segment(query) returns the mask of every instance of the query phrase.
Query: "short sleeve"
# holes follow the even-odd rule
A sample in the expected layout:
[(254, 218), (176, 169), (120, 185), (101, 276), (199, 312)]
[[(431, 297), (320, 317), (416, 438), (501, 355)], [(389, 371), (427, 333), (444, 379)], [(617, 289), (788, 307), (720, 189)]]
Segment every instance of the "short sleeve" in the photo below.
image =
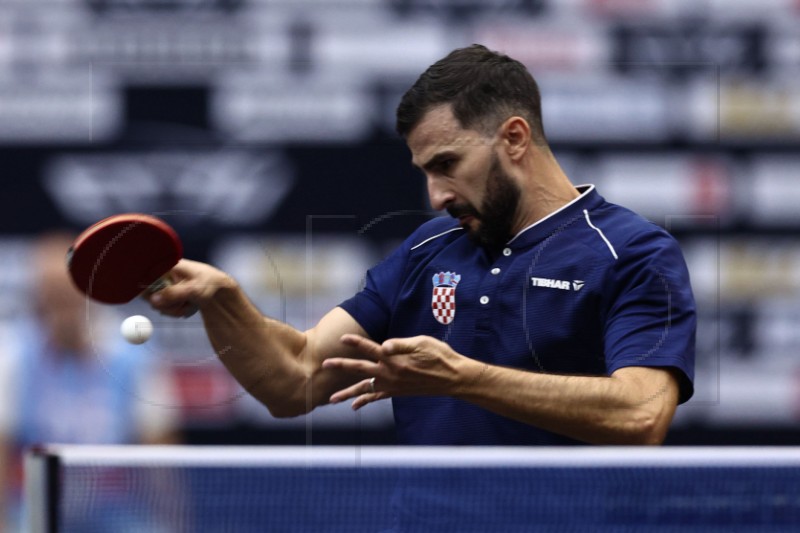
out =
[(410, 246), (407, 241), (393, 251), (389, 256), (367, 272), (364, 288), (351, 298), (341, 303), (340, 307), (346, 311), (355, 319), (374, 341), (382, 342), (386, 339), (397, 294), (401, 286)]
[(696, 308), (687, 267), (678, 243), (666, 232), (660, 231), (639, 235), (626, 244), (614, 266), (607, 293), (609, 305), (604, 340), (607, 371), (609, 375), (620, 368), (631, 366), (668, 367), (680, 370), (680, 403), (687, 401), (693, 394), (696, 324)]

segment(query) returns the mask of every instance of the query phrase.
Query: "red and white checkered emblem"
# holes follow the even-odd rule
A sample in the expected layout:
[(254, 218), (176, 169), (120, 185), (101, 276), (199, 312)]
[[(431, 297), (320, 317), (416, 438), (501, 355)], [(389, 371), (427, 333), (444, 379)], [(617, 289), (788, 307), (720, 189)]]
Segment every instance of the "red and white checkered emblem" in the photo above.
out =
[(456, 309), (456, 300), (455, 296), (456, 288), (462, 276), (452, 272), (441, 272), (434, 275), (433, 280), (432, 309), (434, 318), (443, 325), (448, 325), (454, 320)]

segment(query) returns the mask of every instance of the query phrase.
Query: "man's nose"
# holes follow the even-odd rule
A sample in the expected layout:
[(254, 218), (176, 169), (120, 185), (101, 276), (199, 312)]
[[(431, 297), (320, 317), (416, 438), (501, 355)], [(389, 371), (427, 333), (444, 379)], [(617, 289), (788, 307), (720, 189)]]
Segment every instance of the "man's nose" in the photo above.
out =
[(439, 211), (446, 209), (448, 205), (454, 201), (455, 196), (451, 189), (443, 186), (439, 180), (432, 176), (428, 176), (427, 181), (429, 199), (431, 206), (434, 210)]

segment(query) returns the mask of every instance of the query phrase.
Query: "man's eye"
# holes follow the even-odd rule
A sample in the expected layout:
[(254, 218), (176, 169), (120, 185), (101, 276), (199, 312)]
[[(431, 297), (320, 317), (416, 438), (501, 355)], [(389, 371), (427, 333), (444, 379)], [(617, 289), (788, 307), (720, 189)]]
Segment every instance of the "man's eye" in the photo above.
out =
[(449, 169), (454, 165), (455, 161), (454, 159), (448, 159), (441, 161), (439, 164), (439, 169), (443, 171), (445, 171)]

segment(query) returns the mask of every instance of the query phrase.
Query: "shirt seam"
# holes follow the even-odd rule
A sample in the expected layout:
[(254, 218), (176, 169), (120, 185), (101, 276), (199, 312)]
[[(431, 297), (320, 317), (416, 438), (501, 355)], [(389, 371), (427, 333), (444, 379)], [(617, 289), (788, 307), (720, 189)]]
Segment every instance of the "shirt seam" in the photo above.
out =
[(589, 187), (576, 198), (543, 218), (524, 228), (519, 232), (509, 241), (506, 243), (509, 245), (515, 241), (519, 237), (526, 232), (531, 229), (554, 217), (571, 206), (588, 197), (591, 192), (595, 190), (595, 184), (584, 184), (575, 186), (576, 189), (580, 187)]

